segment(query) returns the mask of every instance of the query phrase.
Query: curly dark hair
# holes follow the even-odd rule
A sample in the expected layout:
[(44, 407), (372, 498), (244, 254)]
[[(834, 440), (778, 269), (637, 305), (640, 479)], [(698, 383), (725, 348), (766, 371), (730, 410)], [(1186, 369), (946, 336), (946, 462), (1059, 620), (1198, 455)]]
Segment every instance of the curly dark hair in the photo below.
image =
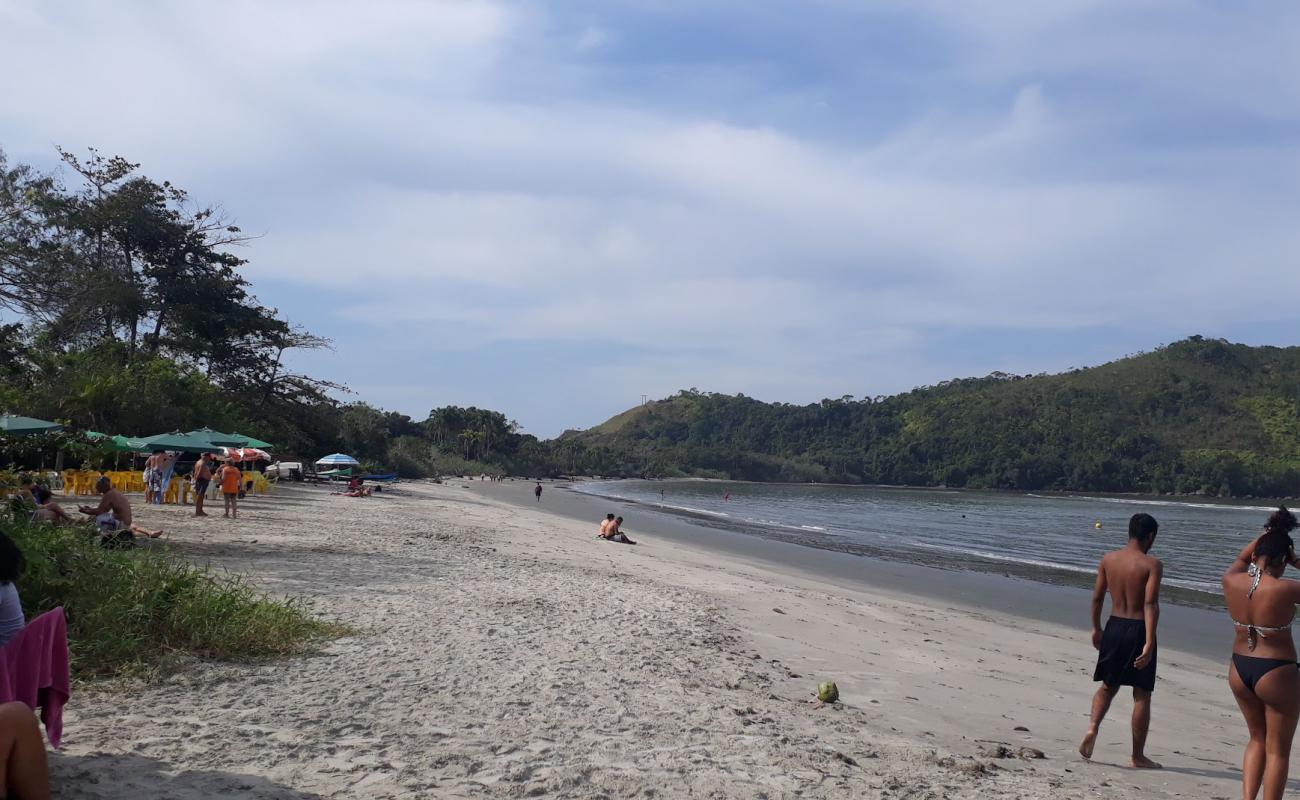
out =
[(25, 560), (21, 551), (15, 542), (8, 536), (0, 531), (0, 584), (12, 583), (20, 577), (25, 567)]
[(1279, 560), (1285, 560), (1295, 546), (1290, 533), (1300, 525), (1294, 514), (1284, 507), (1280, 507), (1272, 513), (1265, 524), (1265, 531), (1256, 544), (1255, 559), (1265, 558), (1269, 563), (1275, 563)]

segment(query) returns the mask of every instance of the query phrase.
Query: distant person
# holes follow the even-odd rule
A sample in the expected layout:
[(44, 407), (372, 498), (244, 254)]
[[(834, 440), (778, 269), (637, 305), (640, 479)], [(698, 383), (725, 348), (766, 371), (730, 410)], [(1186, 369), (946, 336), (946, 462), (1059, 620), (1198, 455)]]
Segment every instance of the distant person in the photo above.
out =
[(537, 501), (539, 503), (543, 492), (543, 487), (540, 481), (538, 481), (534, 489), (534, 493)]
[(627, 537), (620, 529), (624, 519), (620, 516), (614, 520), (613, 524), (608, 527), (605, 538), (610, 541), (634, 545), (637, 543)]
[(202, 517), (208, 516), (204, 510), (204, 500), (213, 475), (212, 467), (209, 460), (210, 456), (206, 453), (201, 455), (195, 465), (192, 473), (195, 496), (195, 517)]
[(1262, 535), (1244, 549), (1221, 578), (1227, 608), (1236, 629), (1228, 681), (1250, 734), (1243, 761), (1243, 797), (1254, 799), (1262, 787), (1265, 800), (1283, 797), (1287, 783), (1290, 753), (1300, 711), (1300, 670), (1296, 670), (1297, 653), (1291, 628), (1300, 599), (1300, 583), (1281, 579), (1287, 566), (1300, 567), (1290, 533), (1297, 527), (1297, 518), (1283, 506), (1269, 516)]
[(608, 513), (600, 525), (600, 533), (597, 535), (601, 538), (607, 538), (610, 526), (614, 524), (615, 520), (615, 513)]
[(176, 463), (179, 458), (179, 453), (171, 452), (159, 453), (154, 470), (154, 486), (153, 503), (161, 505), (164, 501), (165, 489), (173, 472)]
[[(1148, 554), (1158, 533), (1158, 523), (1150, 514), (1138, 513), (1130, 519), (1128, 544), (1124, 548), (1108, 553), (1101, 559), (1092, 600), (1092, 641), (1099, 654), (1094, 680), (1102, 683), (1093, 699), (1090, 725), (1078, 751), (1086, 760), (1091, 758), (1101, 723), (1121, 686), (1133, 686), (1132, 742), (1131, 763), (1134, 768), (1157, 769), (1161, 766), (1144, 755), (1150, 720), (1152, 692), (1155, 686), (1157, 662), (1156, 632), (1159, 616), (1159, 594), (1163, 571), (1162, 562)], [(1099, 620), (1107, 592), (1111, 599), (1111, 614), (1103, 631)]]
[(48, 488), (41, 486), (37, 486), (33, 493), (36, 501), (37, 507), (32, 517), (33, 522), (49, 522), (57, 525), (74, 523), (74, 521), (52, 498), (52, 494)]
[(242, 482), (242, 471), (234, 462), (228, 461), (218, 470), (217, 475), (222, 490), (224, 505), (223, 517), (237, 519), (237, 504)]
[(724, 497), (724, 501), (729, 501), (731, 496), (730, 492), (729, 491), (725, 493)]
[(661, 503), (665, 498), (665, 491), (661, 488), (659, 491), (661, 498)]
[(161, 458), (161, 453), (152, 453), (146, 460), (142, 476), (145, 487), (145, 504), (151, 504), (155, 502), (155, 494), (158, 490), (160, 483), (160, 475), (158, 469), (158, 464)]
[(20, 514), (29, 514), (35, 510), (37, 506), (34, 492), (37, 487), (35, 480), (30, 474), (23, 473), (18, 476), (18, 486), (10, 500), (10, 504), (14, 512)]
[(101, 541), (106, 545), (124, 544), (129, 546), (136, 533), (151, 538), (157, 538), (163, 535), (163, 530), (152, 531), (133, 524), (132, 508), (128, 499), (121, 491), (113, 487), (111, 479), (107, 476), (100, 476), (95, 485), (95, 489), (101, 494), (101, 501), (96, 507), (80, 506), (78, 511), (92, 517), (101, 534)]

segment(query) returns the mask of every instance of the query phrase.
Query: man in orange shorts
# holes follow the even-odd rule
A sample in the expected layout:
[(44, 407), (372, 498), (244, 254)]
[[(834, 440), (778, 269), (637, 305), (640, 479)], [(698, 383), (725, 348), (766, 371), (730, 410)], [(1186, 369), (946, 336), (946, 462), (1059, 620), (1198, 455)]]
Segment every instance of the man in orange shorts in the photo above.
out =
[(229, 461), (218, 470), (218, 478), (221, 484), (224, 501), (224, 517), (237, 518), (237, 502), (242, 480), (242, 472), (234, 463)]

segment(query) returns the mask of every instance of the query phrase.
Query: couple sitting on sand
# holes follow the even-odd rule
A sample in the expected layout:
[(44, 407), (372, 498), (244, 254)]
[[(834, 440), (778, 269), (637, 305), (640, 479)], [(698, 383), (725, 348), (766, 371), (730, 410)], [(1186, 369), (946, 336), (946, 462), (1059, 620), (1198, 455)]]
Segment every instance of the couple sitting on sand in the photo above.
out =
[[(130, 502), (124, 494), (112, 486), (111, 478), (101, 475), (94, 487), (102, 496), (98, 506), (79, 506), (78, 510), (93, 519), (103, 539), (104, 544), (129, 545), (136, 534), (156, 539), (164, 534), (162, 530), (152, 531), (134, 524)], [(30, 513), (30, 521), (48, 523), (58, 525), (75, 524), (75, 520), (52, 499), (52, 494), (48, 487), (37, 484), (29, 475), (20, 475), (19, 488), (13, 499), (15, 510), (21, 509)]]
[[(1228, 612), (1236, 631), (1228, 675), (1229, 687), (1246, 722), (1249, 737), (1243, 760), (1243, 797), (1253, 800), (1262, 789), (1265, 800), (1281, 798), (1286, 788), (1292, 742), (1300, 715), (1300, 667), (1291, 627), (1300, 601), (1300, 582), (1281, 579), (1287, 566), (1300, 569), (1291, 532), (1300, 526), (1295, 516), (1283, 506), (1269, 516), (1262, 534), (1244, 548), (1223, 575), (1222, 586)], [(1092, 606), (1092, 640), (1100, 654), (1093, 680), (1103, 683), (1094, 697), (1090, 724), (1079, 751), (1090, 759), (1102, 721), (1121, 685), (1134, 687), (1132, 766), (1139, 768), (1160, 768), (1143, 752), (1149, 725), (1157, 658), (1156, 635), (1163, 564), (1148, 554), (1156, 539), (1158, 524), (1151, 515), (1140, 513), (1130, 519), (1128, 547), (1104, 555), (1099, 566)], [(1106, 593), (1111, 597), (1112, 613), (1103, 630), (1099, 622)]]
[(600, 524), (600, 532), (597, 537), (610, 541), (634, 545), (636, 542), (628, 538), (620, 529), (624, 519), (621, 516), (617, 517), (612, 513), (608, 513), (606, 519)]

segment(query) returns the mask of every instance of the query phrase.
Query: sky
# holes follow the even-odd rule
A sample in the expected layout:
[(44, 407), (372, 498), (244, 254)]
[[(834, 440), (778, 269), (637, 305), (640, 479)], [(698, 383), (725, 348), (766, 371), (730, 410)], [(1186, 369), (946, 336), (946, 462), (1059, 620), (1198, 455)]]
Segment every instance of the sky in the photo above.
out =
[(1300, 345), (1300, 4), (1154, 0), (767, 2), (573, 0), (565, 3), (449, 2), (109, 2), (0, 0), (0, 145), (11, 160), (56, 170), (56, 147), (122, 154), (260, 236), (241, 252), (258, 298), (334, 342), (333, 351), (296, 354), (295, 367), (350, 386), (349, 397), (422, 418), (434, 407), (453, 403), (498, 409), (539, 437), (594, 425), (627, 407), (689, 387), (799, 404), (842, 395), (875, 396), (995, 370), (1024, 374), (1102, 363), (1195, 334), (1259, 344)]

